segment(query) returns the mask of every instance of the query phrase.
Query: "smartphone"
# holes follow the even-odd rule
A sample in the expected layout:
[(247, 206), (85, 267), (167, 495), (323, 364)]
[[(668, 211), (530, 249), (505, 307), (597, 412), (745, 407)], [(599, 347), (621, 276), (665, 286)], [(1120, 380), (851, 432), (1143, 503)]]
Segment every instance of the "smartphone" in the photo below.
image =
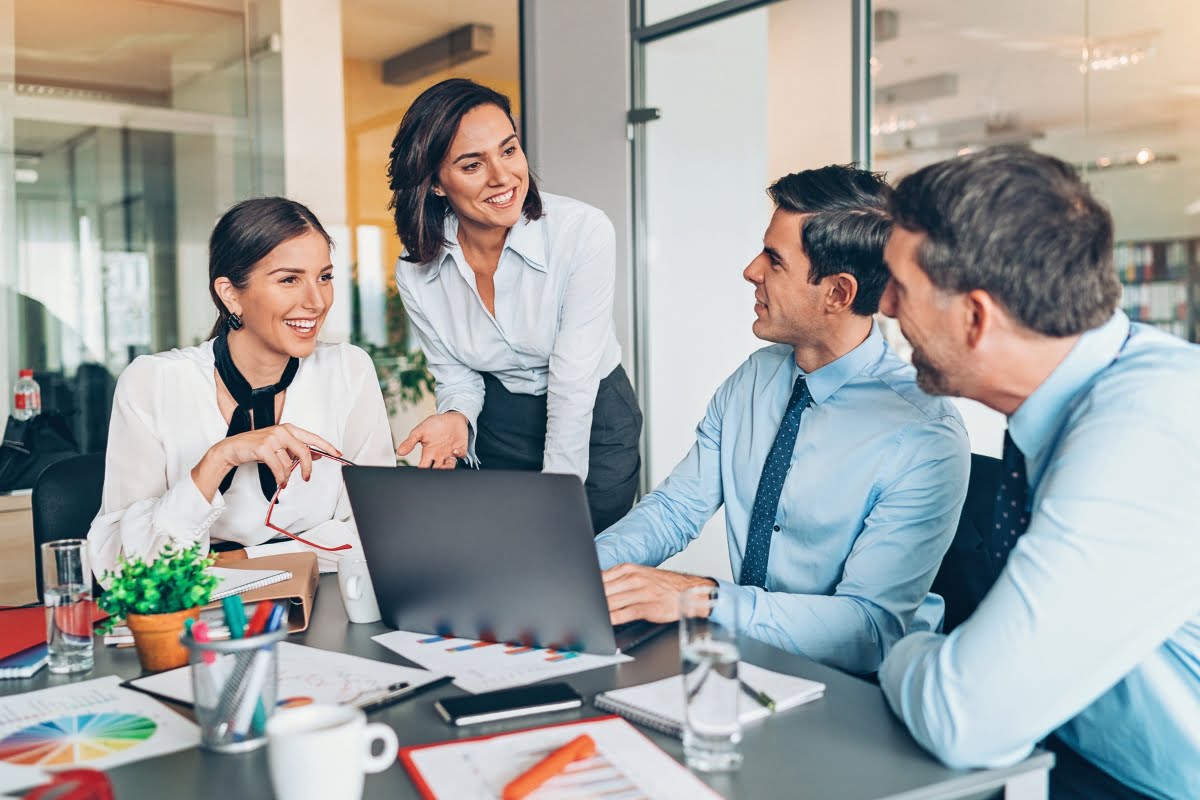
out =
[(506, 719), (522, 716), (576, 708), (582, 705), (582, 697), (566, 683), (558, 682), (513, 688), (474, 695), (446, 698), (436, 701), (435, 706), (440, 715), (449, 723), (460, 726)]

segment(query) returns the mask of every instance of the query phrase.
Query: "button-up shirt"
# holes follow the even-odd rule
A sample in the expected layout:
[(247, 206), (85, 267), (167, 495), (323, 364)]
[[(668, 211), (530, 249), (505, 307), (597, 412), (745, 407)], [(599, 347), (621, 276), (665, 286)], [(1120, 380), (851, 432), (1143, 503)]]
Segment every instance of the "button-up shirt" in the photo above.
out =
[(1067, 745), (1124, 783), (1147, 794), (1164, 798), (1200, 797), (1200, 483), (1200, 349), (1130, 320), (1119, 311), (1109, 322), (1082, 335), (1067, 357), (1009, 418), (1010, 436), (1025, 455), (1032, 507), (1028, 530), (1018, 539), (1002, 573), (973, 616), (947, 636), (922, 633), (899, 642), (882, 667), (879, 679), (890, 704), (924, 746), (953, 766), (1000, 766), (1024, 758), (1036, 742), (1054, 730)]
[[(909, 631), (939, 627), (944, 604), (928, 590), (956, 529), (969, 471), (969, 441), (960, 417), (950, 402), (924, 394), (916, 385), (914, 370), (891, 351), (875, 325), (864, 342), (844, 356), (806, 375), (812, 402), (802, 415), (790, 467), (782, 491), (770, 547), (765, 588), (720, 582), (714, 618), (755, 638), (855, 673), (872, 673), (893, 643)], [(626, 562), (655, 566), (684, 549), (724, 503), (732, 574), (740, 575), (759, 477), (800, 370), (790, 345), (772, 345), (756, 352), (719, 387), (698, 427), (696, 443), (668, 478), (620, 521), (596, 539), (602, 568)]]
[(615, 230), (606, 216), (597, 209), (570, 198), (542, 193), (544, 217), (532, 222), (524, 216), (509, 230), (494, 277), (495, 316), (488, 311), (478, 293), (475, 276), (457, 240), (458, 218), (448, 214), (444, 229), (445, 246), (434, 260), (423, 265), (398, 260), (395, 273), (398, 289), (436, 382), (437, 412), (460, 411), (469, 420), (471, 433), (468, 460), (475, 464), (474, 435), (485, 392), (481, 373), (491, 373), (512, 393), (548, 396), (543, 471), (587, 476), (592, 414), (599, 382), (620, 364), (621, 354), (613, 320), (615, 269)]

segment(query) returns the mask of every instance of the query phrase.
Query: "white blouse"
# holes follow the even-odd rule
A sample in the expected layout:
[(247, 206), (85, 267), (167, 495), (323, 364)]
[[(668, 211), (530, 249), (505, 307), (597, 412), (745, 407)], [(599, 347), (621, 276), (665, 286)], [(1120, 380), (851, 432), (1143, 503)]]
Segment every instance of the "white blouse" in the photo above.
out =
[[(239, 465), (229, 490), (207, 502), (189, 475), (210, 447), (225, 437), (228, 426), (218, 406), (212, 341), (197, 346), (136, 358), (122, 373), (116, 387), (108, 441), (102, 504), (88, 534), (93, 570), (98, 576), (114, 568), (120, 555), (152, 558), (168, 541), (184, 547), (200, 540), (206, 550), (213, 539), (245, 544), (249, 556), (308, 548), (295, 542), (252, 548), (280, 535), (264, 525), (268, 504), (259, 483), (257, 463)], [(347, 460), (364, 465), (395, 465), (388, 419), (374, 367), (367, 353), (352, 345), (319, 343), (313, 353), (302, 360), (286, 395), (279, 420), (314, 433), (340, 449)], [(338, 463), (318, 459), (308, 484), (296, 476), (281, 493), (272, 517), (272, 524), (326, 546), (348, 543), (361, 551)], [(316, 550), (323, 571), (336, 570), (337, 554)]]
[(532, 222), (523, 216), (508, 233), (494, 277), (495, 315), (490, 314), (479, 296), (474, 274), (457, 241), (458, 219), (450, 213), (443, 224), (446, 244), (432, 262), (421, 265), (399, 260), (394, 271), (398, 288), (436, 382), (437, 412), (457, 410), (470, 422), (469, 462), (476, 463), (475, 434), (485, 392), (482, 372), (492, 373), (511, 393), (547, 396), (547, 427), (542, 471), (588, 476), (591, 420), (599, 383), (620, 364), (621, 354), (613, 319), (616, 252), (614, 227), (602, 211), (573, 199), (542, 192), (544, 217)]

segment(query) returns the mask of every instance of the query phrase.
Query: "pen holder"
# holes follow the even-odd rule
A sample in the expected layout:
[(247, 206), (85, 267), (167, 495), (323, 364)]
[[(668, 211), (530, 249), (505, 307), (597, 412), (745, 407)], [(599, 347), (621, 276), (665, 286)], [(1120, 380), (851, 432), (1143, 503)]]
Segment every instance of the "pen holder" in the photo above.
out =
[(279, 630), (246, 638), (198, 643), (188, 632), (180, 638), (189, 651), (194, 699), (194, 713), (201, 730), (202, 747), (218, 752), (233, 753), (252, 750), (265, 745), (266, 723), (275, 709), (278, 681), (276, 644), (289, 634), (286, 627)]

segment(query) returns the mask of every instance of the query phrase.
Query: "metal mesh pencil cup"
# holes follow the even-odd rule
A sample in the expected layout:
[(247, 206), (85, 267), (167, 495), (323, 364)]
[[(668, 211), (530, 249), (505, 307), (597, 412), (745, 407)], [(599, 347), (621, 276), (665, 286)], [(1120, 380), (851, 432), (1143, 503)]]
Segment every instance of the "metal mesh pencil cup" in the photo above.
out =
[(201, 746), (213, 751), (231, 753), (249, 751), (265, 745), (265, 724), (275, 709), (278, 681), (278, 664), (276, 644), (288, 635), (286, 624), (279, 630), (246, 638), (207, 642), (198, 642), (187, 632), (180, 639), (188, 649), (196, 720), (201, 729)]

